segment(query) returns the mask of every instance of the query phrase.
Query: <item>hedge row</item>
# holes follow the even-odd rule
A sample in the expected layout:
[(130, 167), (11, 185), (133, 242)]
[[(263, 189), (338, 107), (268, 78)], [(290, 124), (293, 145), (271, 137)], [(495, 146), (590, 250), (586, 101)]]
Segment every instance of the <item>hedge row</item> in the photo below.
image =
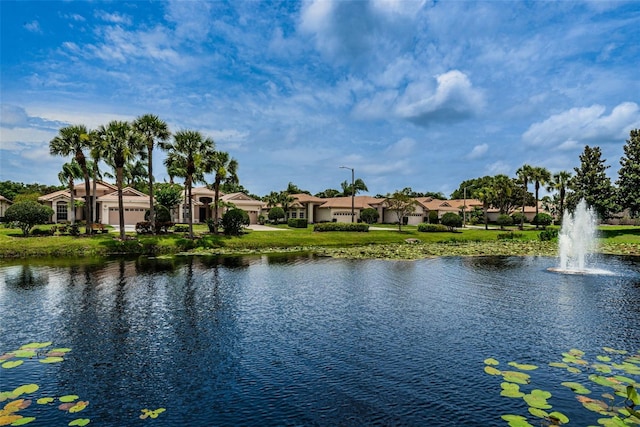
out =
[(417, 230), (420, 232), (444, 232), (449, 231), (447, 226), (440, 224), (421, 223), (420, 225), (419, 223)]
[(320, 232), (331, 231), (339, 231), (362, 232), (369, 232), (369, 225), (361, 223), (346, 223), (332, 222), (330, 223), (320, 223), (314, 225), (314, 231)]
[(292, 218), (287, 220), (288, 227), (295, 228), (307, 228), (308, 224), (308, 222), (306, 219), (302, 219), (298, 218), (294, 219)]

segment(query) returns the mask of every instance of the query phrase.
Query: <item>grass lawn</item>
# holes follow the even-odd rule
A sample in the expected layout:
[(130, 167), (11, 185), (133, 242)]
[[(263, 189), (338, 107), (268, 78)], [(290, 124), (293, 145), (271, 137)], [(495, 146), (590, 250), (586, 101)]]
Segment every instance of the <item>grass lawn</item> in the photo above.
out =
[[(400, 233), (395, 226), (377, 225), (368, 232), (313, 232), (312, 225), (305, 229), (290, 228), (285, 225), (278, 231), (250, 231), (239, 237), (209, 234), (206, 225), (197, 224), (193, 227), (197, 238), (191, 241), (182, 232), (156, 236), (128, 234), (131, 240), (119, 241), (115, 232), (90, 236), (37, 236), (23, 237), (19, 229), (0, 228), (0, 258), (69, 257), (79, 257), (104, 256), (114, 254), (139, 254), (156, 255), (183, 252), (225, 254), (234, 254), (297, 251), (311, 251), (332, 256), (359, 258), (413, 259), (441, 255), (557, 255), (557, 242), (541, 242), (538, 237), (541, 230), (533, 228), (500, 230), (495, 228), (465, 228), (452, 232), (421, 233), (415, 226), (404, 226)], [(640, 228), (627, 226), (602, 226), (600, 230), (600, 251), (604, 253), (636, 255), (640, 257)], [(515, 239), (498, 239), (499, 236), (513, 232)], [(418, 239), (419, 243), (407, 244), (406, 239)], [(36, 228), (44, 230), (48, 226), (40, 226)]]

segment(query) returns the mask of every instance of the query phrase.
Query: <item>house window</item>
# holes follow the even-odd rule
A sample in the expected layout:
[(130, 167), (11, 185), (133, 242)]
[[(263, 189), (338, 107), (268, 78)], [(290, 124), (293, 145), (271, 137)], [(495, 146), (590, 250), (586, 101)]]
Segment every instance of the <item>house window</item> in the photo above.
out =
[(67, 221), (68, 215), (68, 210), (67, 203), (65, 202), (57, 202), (56, 207), (56, 218), (57, 222), (60, 221)]
[(301, 211), (299, 217), (300, 219), (304, 219), (305, 217), (305, 212), (303, 211)]
[(291, 212), (291, 218), (295, 219), (296, 217), (297, 219), (297, 212)]

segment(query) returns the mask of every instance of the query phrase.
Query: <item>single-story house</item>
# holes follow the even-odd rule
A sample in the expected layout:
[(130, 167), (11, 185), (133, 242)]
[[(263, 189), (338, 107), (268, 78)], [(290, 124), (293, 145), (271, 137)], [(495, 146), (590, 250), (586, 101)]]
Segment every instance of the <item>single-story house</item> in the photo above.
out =
[[(223, 215), (232, 205), (247, 212), (249, 216), (251, 225), (258, 223), (258, 218), (264, 206), (264, 202), (252, 198), (243, 193), (232, 193), (226, 194), (219, 191), (219, 199), (222, 205), (218, 207), (218, 218), (221, 218)], [(192, 188), (193, 212), (193, 221), (203, 223), (213, 217), (213, 206), (215, 198), (215, 191), (203, 186)], [(188, 213), (187, 206), (183, 201), (178, 210), (178, 215), (173, 221), (182, 223), (187, 222), (187, 217)]]
[(325, 203), (328, 199), (313, 196), (305, 193), (301, 193), (299, 194), (292, 194), (294, 202), (290, 204), (288, 211), (286, 214), (286, 219), (293, 218), (306, 219), (310, 223), (316, 222), (317, 215), (319, 206)]
[(11, 201), (4, 197), (5, 196), (0, 195), (0, 218), (3, 218), (5, 215), (5, 213), (8, 208), (12, 203)]
[[(70, 210), (71, 194), (68, 188), (41, 196), (37, 199), (44, 205), (53, 209), (54, 213), (51, 219), (53, 223), (67, 222), (71, 220)], [(98, 199), (102, 196), (118, 191), (116, 186), (102, 181), (96, 181), (96, 195)], [(74, 199), (85, 201), (85, 187), (84, 182), (74, 185)], [(76, 220), (84, 220), (84, 208), (80, 206), (75, 206), (75, 216)], [(97, 207), (97, 222), (100, 223), (102, 218), (99, 204)], [(92, 204), (92, 195), (90, 194), (88, 198), (88, 203)], [(91, 189), (93, 189), (93, 182), (91, 182)]]
[[(348, 196), (346, 197), (338, 197), (326, 199), (324, 203), (317, 207), (315, 218), (315, 222), (352, 222), (352, 197)], [(353, 207), (354, 217), (353, 222), (357, 222), (360, 217), (361, 211), (365, 209), (370, 208), (377, 210), (379, 215), (379, 222), (384, 216), (384, 207), (385, 199), (368, 196), (355, 196), (353, 199)]]

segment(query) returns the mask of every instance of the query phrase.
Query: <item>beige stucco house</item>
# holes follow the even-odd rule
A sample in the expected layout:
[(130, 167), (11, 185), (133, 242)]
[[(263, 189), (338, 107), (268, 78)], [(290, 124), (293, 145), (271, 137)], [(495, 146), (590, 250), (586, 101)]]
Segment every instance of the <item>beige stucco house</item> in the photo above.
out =
[[(67, 222), (71, 220), (70, 209), (71, 194), (68, 189), (65, 189), (44, 195), (38, 198), (41, 203), (53, 209), (54, 213), (51, 219), (53, 223)], [(102, 181), (96, 181), (96, 195), (98, 199), (102, 196), (118, 191), (116, 186)], [(84, 200), (86, 195), (84, 182), (74, 185), (74, 200)], [(75, 216), (76, 220), (84, 220), (84, 207), (75, 207)], [(98, 204), (97, 211), (97, 223), (103, 222), (100, 207)], [(90, 194), (88, 198), (88, 203), (92, 204), (92, 195)], [(93, 182), (91, 182), (91, 187), (93, 190)]]

